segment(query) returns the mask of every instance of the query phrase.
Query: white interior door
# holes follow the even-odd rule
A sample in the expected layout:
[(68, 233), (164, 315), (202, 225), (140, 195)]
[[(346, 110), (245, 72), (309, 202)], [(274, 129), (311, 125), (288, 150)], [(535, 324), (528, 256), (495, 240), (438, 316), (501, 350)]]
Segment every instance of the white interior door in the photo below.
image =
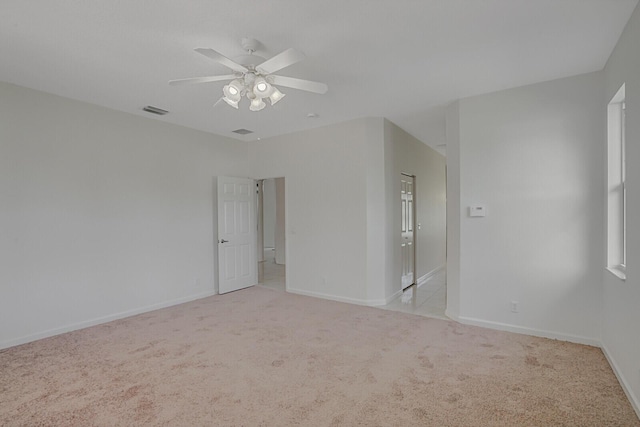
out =
[(401, 210), (402, 214), (401, 229), (401, 251), (402, 273), (402, 290), (414, 284), (415, 249), (414, 240), (414, 177), (403, 175), (401, 177)]
[(221, 294), (249, 287), (257, 283), (257, 268), (256, 251), (257, 233), (255, 204), (256, 200), (254, 191), (255, 183), (252, 179), (227, 177), (218, 177), (217, 181), (218, 197), (218, 243), (219, 293)]

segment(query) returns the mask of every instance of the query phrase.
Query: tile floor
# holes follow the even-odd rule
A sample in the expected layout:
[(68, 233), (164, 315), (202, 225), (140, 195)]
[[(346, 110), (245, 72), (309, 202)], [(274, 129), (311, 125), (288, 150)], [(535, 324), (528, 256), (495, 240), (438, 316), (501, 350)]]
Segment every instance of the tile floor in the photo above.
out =
[(417, 288), (415, 286), (408, 289), (400, 296), (388, 304), (380, 307), (379, 308), (395, 311), (399, 311), (419, 315), (444, 319), (448, 320), (445, 314), (446, 304), (446, 272), (442, 270), (431, 277), (421, 286)]
[(285, 265), (279, 265), (275, 263), (275, 250), (270, 248), (264, 249), (264, 257), (265, 261), (258, 263), (258, 275), (259, 285), (281, 291), (286, 291), (285, 280)]
[[(445, 314), (446, 302), (446, 274), (444, 270), (432, 276), (421, 286), (416, 289), (413, 287), (408, 289), (400, 296), (387, 305), (377, 307), (393, 311), (399, 311), (419, 315), (444, 319), (448, 319)], [(285, 280), (285, 266), (281, 265), (275, 264), (275, 251), (272, 249), (265, 249), (264, 256), (265, 261), (259, 263), (259, 286), (267, 287), (275, 290), (286, 291)]]

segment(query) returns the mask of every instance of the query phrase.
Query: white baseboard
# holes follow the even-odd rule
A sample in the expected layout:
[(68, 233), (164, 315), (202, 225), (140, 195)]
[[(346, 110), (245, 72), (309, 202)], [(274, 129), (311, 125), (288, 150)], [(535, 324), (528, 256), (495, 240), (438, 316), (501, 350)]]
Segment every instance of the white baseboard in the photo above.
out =
[(601, 347), (601, 342), (597, 339), (575, 335), (542, 330), (508, 324), (461, 316), (457, 316), (457, 321), (464, 324), (483, 327), (498, 330), (517, 333), (527, 335), (553, 339), (581, 344), (593, 346), (597, 347)]
[(290, 293), (301, 295), (325, 299), (334, 301), (347, 303), (365, 306), (377, 306), (386, 304), (386, 299), (366, 300), (339, 296), (317, 292), (297, 289), (287, 288), (286, 291)]
[(376, 304), (379, 305), (386, 305), (390, 303), (397, 298), (403, 294), (403, 292), (402, 290), (398, 290), (393, 294), (385, 299), (381, 304)]
[(443, 265), (436, 268), (425, 274), (419, 278), (418, 279), (416, 283), (418, 288), (425, 284), (430, 278), (437, 274), (445, 269), (445, 265)]
[[(287, 288), (286, 291), (291, 293), (308, 296), (321, 298), (335, 301), (367, 306), (380, 306), (388, 304), (401, 295), (403, 291), (400, 289), (393, 294), (383, 299), (371, 299), (369, 300), (344, 297), (337, 296), (335, 295), (297, 289)], [(421, 286), (429, 280), (433, 276), (445, 269), (444, 265), (436, 268), (420, 277), (417, 282), (417, 287)]]
[(155, 304), (113, 314), (75, 323), (62, 327), (56, 328), (33, 334), (0, 342), (0, 349), (3, 349), (69, 332), (124, 318), (129, 317), (143, 313), (172, 306), (215, 295), (216, 291), (212, 291), (203, 293), (180, 298)]
[(601, 343), (601, 348), (605, 356), (618, 380), (622, 387), (626, 395), (637, 415), (640, 419), (640, 401), (633, 391), (625, 377), (623, 375), (617, 364), (605, 345)]
[(455, 313), (447, 308), (446, 310), (445, 308), (445, 316), (446, 316), (452, 320), (462, 323), (462, 322), (459, 321), (459, 317), (457, 313)]

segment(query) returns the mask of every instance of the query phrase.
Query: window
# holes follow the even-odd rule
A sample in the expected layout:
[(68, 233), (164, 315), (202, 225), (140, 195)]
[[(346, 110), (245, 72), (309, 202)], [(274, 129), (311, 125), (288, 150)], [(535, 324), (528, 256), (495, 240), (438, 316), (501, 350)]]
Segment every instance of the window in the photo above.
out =
[(626, 279), (626, 183), (625, 130), (626, 125), (625, 120), (625, 86), (624, 83), (608, 105), (608, 148), (607, 223), (607, 269), (622, 280)]

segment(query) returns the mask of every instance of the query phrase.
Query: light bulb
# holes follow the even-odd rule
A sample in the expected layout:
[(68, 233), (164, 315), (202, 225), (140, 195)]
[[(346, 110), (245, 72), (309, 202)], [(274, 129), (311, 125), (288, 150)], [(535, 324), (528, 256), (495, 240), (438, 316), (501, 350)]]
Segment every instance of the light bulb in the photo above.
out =
[(242, 88), (236, 84), (238, 81), (234, 80), (229, 84), (224, 86), (223, 89), (224, 97), (230, 100), (235, 102), (239, 102), (241, 98), (241, 92)]
[(260, 98), (264, 98), (270, 96), (272, 92), (272, 86), (268, 83), (264, 77), (257, 77), (254, 82), (253, 91), (256, 96)]

